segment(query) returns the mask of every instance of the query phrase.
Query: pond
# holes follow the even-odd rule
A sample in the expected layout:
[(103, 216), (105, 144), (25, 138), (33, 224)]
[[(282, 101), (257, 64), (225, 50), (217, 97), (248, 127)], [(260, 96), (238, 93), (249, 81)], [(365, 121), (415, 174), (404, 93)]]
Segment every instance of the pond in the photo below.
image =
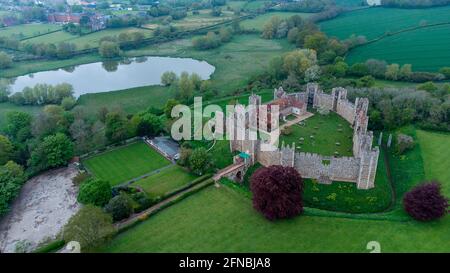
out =
[(206, 62), (188, 58), (154, 57), (139, 57), (117, 61), (110, 61), (85, 64), (67, 68), (49, 71), (39, 72), (18, 77), (14, 79), (11, 88), (12, 93), (22, 91), (24, 87), (32, 87), (37, 84), (44, 84), (54, 85), (62, 83), (68, 83), (73, 86), (75, 98), (88, 93), (96, 93), (121, 90), (140, 86), (157, 85), (161, 83), (161, 75), (167, 71), (173, 71), (179, 76), (182, 72), (197, 73), (204, 80), (209, 79), (210, 75), (214, 72), (215, 67)]

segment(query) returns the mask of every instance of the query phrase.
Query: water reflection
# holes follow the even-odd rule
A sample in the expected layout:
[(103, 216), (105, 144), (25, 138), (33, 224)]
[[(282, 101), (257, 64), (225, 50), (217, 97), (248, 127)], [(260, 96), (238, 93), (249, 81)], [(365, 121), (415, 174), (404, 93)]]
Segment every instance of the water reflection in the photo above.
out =
[(12, 93), (22, 91), (25, 86), (33, 86), (39, 83), (44, 83), (54, 85), (61, 83), (70, 83), (74, 88), (75, 96), (79, 96), (83, 94), (121, 90), (135, 87), (160, 84), (161, 75), (167, 71), (172, 71), (179, 75), (184, 71), (191, 73), (196, 73), (203, 79), (209, 79), (210, 75), (214, 72), (215, 68), (206, 62), (188, 58), (152, 57), (140, 57), (136, 58), (131, 58), (118, 61), (109, 61), (87, 64), (50, 71), (45, 71), (18, 77), (12, 82), (11, 87)]

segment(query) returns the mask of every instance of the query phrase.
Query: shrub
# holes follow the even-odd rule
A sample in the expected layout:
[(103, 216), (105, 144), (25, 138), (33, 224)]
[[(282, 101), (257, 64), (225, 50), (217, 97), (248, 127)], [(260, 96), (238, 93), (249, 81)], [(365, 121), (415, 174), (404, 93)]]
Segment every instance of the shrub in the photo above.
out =
[(251, 177), (251, 190), (253, 194), (253, 207), (264, 215), (267, 219), (272, 220), (293, 217), (303, 212), (303, 202), (302, 197), (304, 186), (302, 179), (299, 173), (293, 167), (274, 166), (259, 168)]
[(105, 207), (105, 211), (110, 214), (111, 214), (114, 221), (119, 221), (123, 219), (128, 218), (133, 212), (133, 206), (130, 199), (128, 197), (125, 193), (121, 193), (121, 194), (116, 196), (110, 200), (108, 204)]
[(396, 147), (397, 151), (398, 154), (402, 154), (408, 150), (414, 148), (414, 141), (412, 137), (407, 135), (401, 134), (400, 133), (397, 137), (397, 143)]
[(90, 177), (89, 173), (85, 172), (81, 172), (77, 174), (72, 180), (73, 184), (76, 185), (80, 185), (88, 179), (90, 178)]
[(447, 211), (449, 204), (447, 198), (440, 193), (441, 185), (437, 182), (430, 182), (432, 183), (427, 183), (417, 186), (405, 195), (403, 202), (404, 208), (407, 213), (415, 219), (421, 221), (428, 221), (440, 218), (446, 215), (449, 212)]
[(154, 204), (155, 202), (144, 192), (139, 192), (131, 195), (131, 197), (133, 200), (137, 205), (134, 209), (135, 212), (137, 213), (142, 211), (148, 208)]
[(97, 179), (89, 179), (80, 185), (80, 187), (77, 199), (80, 203), (85, 204), (91, 204), (97, 206), (103, 206), (108, 203), (112, 196), (112, 190), (109, 182)]
[(80, 243), (82, 251), (87, 251), (104, 243), (114, 235), (115, 229), (112, 223), (112, 218), (100, 208), (90, 205), (86, 205), (76, 214), (71, 218), (64, 228), (63, 236), (65, 242), (76, 241)]

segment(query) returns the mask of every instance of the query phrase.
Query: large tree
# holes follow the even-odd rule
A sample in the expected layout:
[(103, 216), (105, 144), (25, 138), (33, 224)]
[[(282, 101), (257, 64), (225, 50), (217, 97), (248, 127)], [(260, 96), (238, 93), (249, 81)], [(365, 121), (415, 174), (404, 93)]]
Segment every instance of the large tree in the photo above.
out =
[(113, 236), (116, 231), (112, 223), (112, 217), (100, 208), (90, 205), (86, 205), (76, 214), (71, 218), (64, 228), (63, 237), (66, 242), (75, 241), (80, 243), (82, 252), (87, 252), (103, 244)]
[(21, 166), (9, 160), (5, 165), (0, 166), (0, 216), (7, 212), (10, 204), (18, 194), (22, 185), (24, 184), (27, 178)]
[(11, 67), (13, 62), (12, 63), (12, 58), (7, 54), (3, 52), (0, 52), (0, 69), (5, 69)]
[(90, 204), (101, 207), (107, 204), (112, 197), (112, 189), (109, 182), (103, 180), (95, 179), (90, 179), (83, 182), (80, 187), (77, 199), (80, 203), (85, 204)]
[(0, 165), (3, 165), (10, 160), (13, 154), (14, 150), (14, 146), (6, 136), (0, 135)]
[(290, 218), (298, 215), (303, 212), (303, 201), (302, 197), (304, 186), (301, 176), (293, 167), (275, 166), (263, 167), (257, 170), (251, 177), (251, 190), (253, 194), (253, 207), (264, 215), (267, 219), (272, 220), (286, 218)]
[(440, 183), (436, 182), (430, 182), (432, 183), (427, 183), (417, 186), (405, 195), (403, 202), (404, 207), (407, 213), (415, 219), (421, 221), (428, 221), (440, 218), (448, 214), (448, 210), (449, 204), (447, 198), (441, 194), (441, 187)]
[(58, 134), (48, 136), (44, 138), (42, 142), (32, 151), (31, 157), (29, 161), (29, 165), (36, 171), (40, 171), (52, 168), (66, 165), (73, 156), (74, 154), (74, 149), (72, 141), (65, 135), (61, 133), (56, 133)]

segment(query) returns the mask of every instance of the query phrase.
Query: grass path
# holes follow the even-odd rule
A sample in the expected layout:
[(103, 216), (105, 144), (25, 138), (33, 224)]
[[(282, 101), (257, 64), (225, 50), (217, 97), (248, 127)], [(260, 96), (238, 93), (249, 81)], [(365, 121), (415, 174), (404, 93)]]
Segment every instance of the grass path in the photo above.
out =
[(417, 136), (421, 146), (422, 150), (422, 155), (424, 160), (425, 178), (428, 180), (438, 179), (443, 185), (443, 192), (448, 196), (450, 196), (450, 162), (449, 158), (450, 144), (450, 134), (425, 131), (421, 130), (417, 130)]

